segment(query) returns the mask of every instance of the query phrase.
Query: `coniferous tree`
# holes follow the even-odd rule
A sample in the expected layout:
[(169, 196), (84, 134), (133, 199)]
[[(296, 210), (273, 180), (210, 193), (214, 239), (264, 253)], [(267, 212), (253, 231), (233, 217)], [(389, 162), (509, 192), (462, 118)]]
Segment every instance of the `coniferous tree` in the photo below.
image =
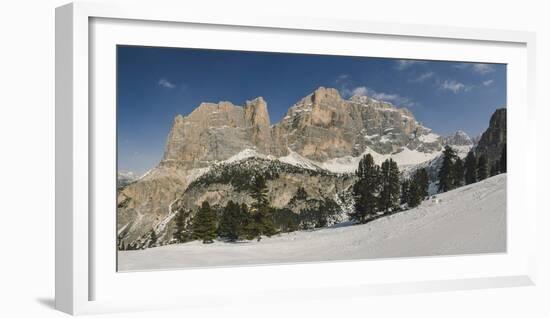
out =
[(287, 232), (293, 232), (297, 230), (298, 230), (298, 226), (295, 220), (291, 218), (290, 217), (287, 221), (286, 225), (284, 230)]
[(501, 151), (501, 155), (499, 161), (500, 166), (499, 169), (500, 173), (506, 173), (507, 171), (507, 147), (505, 143)]
[(457, 156), (453, 165), (453, 175), (452, 173), (453, 188), (457, 188), (463, 186), (464, 184), (465, 174), (465, 170), (464, 163), (461, 158), (458, 157)]
[(428, 196), (429, 178), (426, 168), (421, 168), (416, 170), (414, 174), (410, 180), (408, 180), (408, 187), (407, 192), (405, 195), (407, 199), (406, 203), (409, 208), (413, 208), (417, 206)]
[(421, 168), (416, 170), (413, 180), (417, 185), (418, 189), (418, 193), (421, 201), (425, 199), (428, 195), (429, 185), (429, 176), (427, 171), (425, 168)]
[(155, 230), (153, 229), (151, 232), (150, 239), (148, 247), (153, 247), (156, 243), (158, 238), (157, 237)]
[(265, 235), (269, 237), (276, 233), (273, 218), (273, 210), (270, 206), (267, 198), (268, 190), (266, 184), (265, 178), (261, 176), (257, 176), (254, 180), (250, 193), (252, 198), (254, 199), (254, 203), (252, 206), (252, 217), (255, 223), (253, 232), (257, 235), (255, 237), (259, 240), (261, 239), (261, 235)]
[(379, 198), (379, 207), (381, 211), (388, 212), (395, 210), (398, 205), (400, 197), (400, 185), (399, 178), (400, 174), (396, 162), (390, 158), (383, 162), (380, 171), (380, 180), (381, 190)]
[(243, 214), (240, 206), (232, 201), (229, 201), (226, 206), (223, 210), (220, 222), (218, 228), (218, 235), (231, 241), (235, 241), (242, 237), (244, 234), (245, 218), (247, 217)]
[(421, 203), (421, 195), (419, 187), (419, 185), (413, 180), (410, 184), (407, 204), (409, 208), (413, 208), (417, 206)]
[(465, 183), (466, 185), (471, 184), (477, 182), (477, 160), (475, 155), (473, 151), (470, 151), (466, 157), (464, 167), (465, 165)]
[(252, 240), (256, 238), (261, 235), (261, 230), (260, 232), (259, 225), (255, 222), (254, 218), (247, 205), (243, 203), (241, 206), (241, 211), (244, 217), (243, 230), (243, 236), (248, 240)]
[(401, 197), (400, 204), (407, 204), (409, 201), (409, 197), (411, 182), (411, 180), (407, 179), (405, 180), (403, 180), (401, 184)]
[(318, 214), (317, 215), (317, 221), (315, 225), (316, 228), (319, 228), (326, 227), (328, 224), (327, 216), (324, 210), (322, 210), (323, 207), (321, 207), (321, 209)]
[(488, 164), (486, 155), (482, 154), (483, 155), (480, 155), (478, 159), (477, 170), (477, 176), (478, 182), (487, 178), (489, 174), (488, 168)]
[(177, 213), (175, 221), (176, 228), (173, 236), (175, 240), (179, 243), (181, 243), (185, 241), (185, 224), (184, 211), (180, 209)]
[(443, 161), (438, 174), (438, 192), (445, 192), (453, 189), (453, 165), (456, 158), (456, 153), (452, 147), (446, 145), (443, 154)]
[(203, 243), (212, 243), (214, 238), (216, 237), (216, 212), (212, 209), (207, 201), (203, 201), (201, 206), (193, 219), (192, 229), (193, 231), (193, 237), (196, 239), (202, 240)]
[(358, 178), (357, 182), (353, 185), (353, 191), (355, 202), (354, 211), (349, 215), (351, 219), (364, 224), (368, 219), (376, 213), (378, 208), (377, 196), (380, 188), (379, 171), (379, 167), (374, 162), (374, 160), (371, 154), (366, 154), (360, 161), (356, 174)]

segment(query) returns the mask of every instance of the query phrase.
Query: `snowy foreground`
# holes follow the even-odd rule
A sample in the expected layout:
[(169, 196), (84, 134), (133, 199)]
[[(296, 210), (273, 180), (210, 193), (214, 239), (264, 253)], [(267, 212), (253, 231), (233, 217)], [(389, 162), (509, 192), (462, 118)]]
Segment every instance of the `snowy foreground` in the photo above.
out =
[(305, 262), (375, 258), (491, 253), (506, 252), (506, 175), (499, 175), (478, 183), (460, 188), (437, 196), (440, 201), (430, 200), (424, 202), (417, 208), (385, 217), (363, 225), (346, 226), (343, 224), (319, 230), (294, 232), (263, 239), (259, 242), (253, 241), (234, 243), (216, 242), (212, 244), (193, 242), (135, 251), (118, 251), (118, 263), (120, 271), (193, 267)]

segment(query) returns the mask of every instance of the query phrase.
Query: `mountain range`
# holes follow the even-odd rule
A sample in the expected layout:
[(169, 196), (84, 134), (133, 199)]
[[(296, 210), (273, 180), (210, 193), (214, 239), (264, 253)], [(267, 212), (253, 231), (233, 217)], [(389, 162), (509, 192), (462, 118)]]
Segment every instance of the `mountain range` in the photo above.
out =
[(119, 241), (143, 248), (154, 230), (160, 244), (170, 243), (175, 228), (174, 215), (184, 212), (186, 223), (191, 219), (196, 208), (205, 200), (214, 206), (224, 206), (229, 200), (250, 204), (249, 183), (257, 174), (266, 177), (270, 206), (297, 214), (320, 208), (328, 214), (330, 223), (343, 222), (354, 202), (348, 191), (354, 182), (354, 172), (361, 157), (369, 152), (378, 164), (390, 157), (397, 162), (404, 175), (420, 167), (428, 167), (432, 178), (440, 163), (443, 146), (449, 145), (458, 150), (459, 156), (464, 157), (472, 149), (488, 156), (491, 163), (497, 158), (506, 141), (506, 109), (498, 109), (492, 117), (487, 131), (483, 133), (477, 144), (462, 130), (444, 138), (420, 123), (408, 109), (396, 107), (390, 103), (359, 95), (344, 99), (336, 89), (320, 87), (291, 106), (282, 121), (271, 125), (266, 101), (260, 96), (240, 106), (224, 101), (217, 103), (202, 103), (187, 116), (178, 115), (174, 118), (160, 163), (138, 179), (120, 179), (117, 200), (117, 224)]

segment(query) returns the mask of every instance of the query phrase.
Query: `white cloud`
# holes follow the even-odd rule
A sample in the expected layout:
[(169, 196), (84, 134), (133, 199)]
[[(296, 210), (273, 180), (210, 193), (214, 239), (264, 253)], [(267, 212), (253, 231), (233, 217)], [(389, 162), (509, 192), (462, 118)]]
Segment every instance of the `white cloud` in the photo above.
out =
[(469, 67), (470, 65), (470, 63), (455, 63), (457, 64), (453, 64), (452, 67), (459, 69), (465, 69)]
[(488, 64), (484, 64), (474, 63), (476, 64), (472, 64), (472, 69), (476, 72), (480, 74), (486, 74), (490, 73), (494, 71), (494, 67), (492, 65)]
[(354, 95), (365, 96), (369, 94), (369, 89), (365, 86), (358, 86), (360, 87), (356, 87), (351, 91), (351, 95)]
[(412, 107), (418, 104), (407, 97), (404, 97), (398, 94), (382, 92), (378, 92), (365, 86), (358, 86), (350, 89), (346, 88), (341, 89), (341, 92), (344, 97), (350, 97), (354, 95), (363, 96), (368, 96), (374, 99), (389, 102), (395, 105), (405, 107)]
[(350, 76), (347, 74), (343, 74), (339, 75), (336, 79), (335, 82), (338, 83), (344, 82), (348, 80)]
[(177, 86), (166, 79), (165, 78), (161, 78), (158, 82), (158, 85), (165, 88), (172, 89), (176, 87)]
[(404, 70), (416, 64), (422, 64), (426, 63), (426, 61), (410, 60), (397, 60), (396, 63), (396, 69), (400, 70)]
[(492, 72), (495, 70), (494, 66), (490, 64), (480, 63), (458, 63), (453, 65), (454, 68), (463, 69), (470, 69), (476, 73), (484, 75)]
[(492, 80), (487, 80), (482, 82), (483, 86), (487, 86), (485, 87), (492, 85), (494, 82), (494, 80), (490, 79)]
[(433, 72), (428, 72), (421, 74), (414, 78), (409, 80), (409, 82), (418, 83), (423, 82), (433, 77), (434, 77), (435, 73)]
[(470, 91), (473, 87), (471, 85), (467, 85), (463, 83), (453, 80), (444, 80), (446, 81), (440, 83), (440, 88), (444, 90), (448, 90), (451, 91), (456, 94), (463, 91), (466, 92)]

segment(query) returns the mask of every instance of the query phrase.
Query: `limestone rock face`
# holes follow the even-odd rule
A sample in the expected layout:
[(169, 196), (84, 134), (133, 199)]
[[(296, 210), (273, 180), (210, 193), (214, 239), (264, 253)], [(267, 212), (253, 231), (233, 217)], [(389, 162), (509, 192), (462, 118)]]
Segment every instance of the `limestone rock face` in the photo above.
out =
[(270, 124), (270, 120), (266, 103), (262, 97), (259, 97), (251, 101), (247, 101), (244, 107), (244, 119), (246, 124), (249, 125), (247, 128), (250, 141), (257, 149), (260, 152), (268, 154), (272, 151), (272, 141)]
[(502, 108), (496, 110), (491, 117), (488, 129), (483, 133), (477, 145), (476, 150), (476, 154), (484, 154), (487, 156), (489, 163), (493, 163), (500, 158), (501, 152), (506, 143), (506, 108)]
[(282, 121), (273, 127), (273, 137), (275, 146), (280, 152), (285, 153), (285, 149), (289, 149), (309, 159), (322, 162), (329, 159), (347, 156), (359, 156), (368, 148), (382, 154), (388, 154), (400, 151), (405, 147), (423, 152), (429, 152), (441, 149), (441, 138), (419, 123), (408, 109), (396, 107), (389, 103), (375, 100), (365, 96), (354, 96), (348, 100), (343, 99), (336, 89), (321, 87), (292, 106)]
[(175, 166), (187, 169), (206, 167), (215, 162), (225, 160), (247, 148), (256, 148), (260, 151), (269, 153), (271, 149), (271, 140), (269, 116), (267, 110), (267, 106), (263, 98), (259, 97), (252, 101), (248, 101), (244, 107), (234, 105), (230, 102), (208, 103), (203, 103), (186, 117), (179, 115), (175, 118), (166, 143), (164, 156), (161, 165), (168, 166)]

